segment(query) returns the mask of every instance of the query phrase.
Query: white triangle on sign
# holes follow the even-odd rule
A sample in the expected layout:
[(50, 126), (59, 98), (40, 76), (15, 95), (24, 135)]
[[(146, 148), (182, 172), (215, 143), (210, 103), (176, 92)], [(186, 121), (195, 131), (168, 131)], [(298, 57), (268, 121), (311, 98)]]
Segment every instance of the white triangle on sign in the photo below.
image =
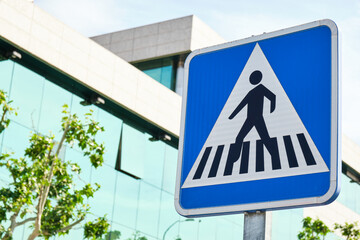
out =
[[(260, 47), (256, 44), (241, 74), (202, 148), (193, 165), (182, 187), (187, 188), (239, 182), (276, 178), (324, 172), (330, 171), (327, 166), (292, 104)], [(262, 149), (262, 157), (259, 157), (257, 142), (260, 137), (255, 127), (252, 128), (245, 138), (239, 158), (232, 164), (232, 169), (230, 173), (224, 174), (228, 159), (230, 145), (235, 143), (236, 138), (247, 117), (248, 104), (233, 118), (229, 119), (230, 116), (249, 92), (257, 86), (249, 83), (249, 77), (255, 71), (260, 71), (262, 74), (261, 84), (276, 96), (276, 101), (275, 110), (270, 112), (271, 105), (270, 100), (266, 97), (263, 98), (263, 111), (262, 115), (268, 132), (270, 137), (276, 139), (279, 159), (281, 168), (273, 169), (272, 156), (264, 145)], [(257, 160), (263, 161), (262, 166), (262, 170), (257, 169)], [(244, 151), (245, 145), (246, 141), (248, 151)], [(309, 164), (309, 154), (312, 159)], [(243, 152), (247, 152), (243, 158)]]

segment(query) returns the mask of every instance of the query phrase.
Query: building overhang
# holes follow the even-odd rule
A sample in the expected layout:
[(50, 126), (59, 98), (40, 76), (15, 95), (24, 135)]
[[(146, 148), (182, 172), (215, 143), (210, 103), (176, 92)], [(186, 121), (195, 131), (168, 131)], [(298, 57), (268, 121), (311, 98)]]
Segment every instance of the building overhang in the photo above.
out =
[(170, 20), (129, 29), (92, 37), (92, 39), (128, 62), (133, 62), (131, 63), (170, 56), (190, 53), (192, 51), (197, 49), (211, 46), (225, 42), (226, 41), (207, 25), (194, 15), (184, 17)]
[(34, 4), (25, 0), (2, 0), (0, 4), (0, 45), (2, 53), (14, 51), (20, 53), (23, 57), (14, 60), (40, 74), (57, 84), (87, 100), (94, 96), (98, 96), (105, 100), (105, 103), (98, 106), (129, 122), (137, 123), (155, 137), (165, 133), (171, 137), (170, 144), (177, 146), (180, 120), (181, 97), (154, 80), (125, 61), (88, 38), (83, 36), (45, 12)]

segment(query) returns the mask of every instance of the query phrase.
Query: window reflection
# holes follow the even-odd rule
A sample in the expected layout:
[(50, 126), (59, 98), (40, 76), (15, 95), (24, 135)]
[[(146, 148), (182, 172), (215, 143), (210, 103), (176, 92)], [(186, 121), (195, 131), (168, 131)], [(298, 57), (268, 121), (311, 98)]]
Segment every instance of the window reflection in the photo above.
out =
[(272, 239), (292, 239), (296, 238), (297, 234), (301, 229), (302, 228), (303, 210), (301, 209), (294, 209), (290, 210), (272, 211)]
[(343, 174), (342, 173), (341, 179), (342, 183), (341, 184), (341, 193), (337, 199), (337, 201), (338, 201), (347, 207), (356, 212), (360, 215), (360, 191), (359, 184), (356, 183), (351, 181), (351, 180), (347, 175)]
[(15, 101), (13, 105), (18, 107), (18, 116), (16, 117), (16, 121), (25, 126), (36, 131), (38, 127), (39, 116), (41, 108), (41, 104), (43, 93), (44, 78), (28, 69), (18, 64), (15, 64), (13, 76), (11, 85), (10, 94), (10, 99)]
[(140, 181), (137, 180), (118, 171), (117, 177), (115, 197), (114, 205), (114, 209), (113, 222), (135, 229), (137, 212), (138, 202), (139, 189)]
[[(13, 121), (10, 126), (0, 137), (1, 151), (13, 151), (16, 157), (22, 156), (24, 150), (28, 145), (28, 139), (31, 130), (38, 130), (45, 135), (50, 131), (58, 135), (61, 106), (66, 103), (70, 106), (72, 113), (76, 113), (80, 116), (92, 109), (96, 118), (106, 130), (98, 140), (106, 144), (105, 165), (97, 169), (92, 169), (86, 158), (76, 149), (66, 148), (65, 158), (76, 161), (82, 168), (81, 177), (74, 180), (79, 187), (85, 182), (98, 182), (102, 187), (89, 202), (93, 213), (100, 216), (107, 214), (112, 223), (112, 229), (120, 231), (123, 239), (127, 239), (136, 231), (140, 231), (149, 239), (161, 239), (164, 232), (172, 223), (181, 218), (176, 212), (173, 204), (177, 159), (177, 150), (161, 141), (149, 142), (150, 135), (138, 128), (126, 123), (121, 119), (93, 105), (85, 107), (80, 104), (81, 98), (52, 83), (34, 72), (14, 62), (9, 60), (0, 62), (0, 88), (8, 92), (15, 105), (19, 107), (19, 114)], [(192, 222), (184, 222), (180, 223), (168, 232), (169, 239), (173, 239), (178, 235), (184, 239), (242, 239), (242, 232), (243, 214), (225, 217), (210, 217)], [(272, 239), (293, 239), (301, 227), (303, 213), (301, 209), (273, 212)], [(159, 62), (139, 63), (138, 67), (158, 81), (173, 90), (174, 86), (174, 74), (172, 60), (168, 59)], [(360, 214), (360, 195), (359, 184), (351, 183), (348, 177), (342, 176), (342, 192), (337, 200), (356, 212)], [(114, 169), (120, 142), (121, 150), (119, 156), (126, 162), (122, 166), (130, 173), (139, 177), (138, 180)], [(17, 229), (15, 239), (21, 239), (30, 233), (27, 223), (26, 227)], [(58, 239), (82, 239), (82, 233), (81, 229)], [(6, 183), (8, 176), (7, 172), (0, 169), (0, 176), (1, 184)]]
[(147, 140), (144, 132), (140, 131), (133, 127), (129, 125), (124, 123), (122, 126), (118, 158), (116, 165), (116, 169), (121, 171), (137, 179), (143, 178), (144, 174), (144, 164), (143, 164), (145, 157), (146, 142)]
[(146, 233), (154, 237), (156, 237), (158, 233), (159, 214), (160, 202), (160, 198), (161, 190), (150, 185), (142, 181), (141, 180), (140, 188), (139, 201), (136, 227)]
[(175, 85), (176, 67), (177, 59), (173, 57), (174, 58), (166, 58), (148, 61), (145, 62), (135, 63), (134, 66), (141, 70), (146, 74), (170, 89), (173, 90), (175, 89)]

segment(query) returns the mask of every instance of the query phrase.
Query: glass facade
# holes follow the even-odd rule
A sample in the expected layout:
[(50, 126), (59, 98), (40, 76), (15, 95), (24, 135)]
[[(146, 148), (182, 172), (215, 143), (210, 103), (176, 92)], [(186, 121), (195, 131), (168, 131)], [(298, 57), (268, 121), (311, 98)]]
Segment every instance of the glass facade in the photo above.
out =
[[(175, 239), (178, 235), (184, 240), (221, 240), (242, 239), (243, 230), (243, 214), (195, 219), (191, 221), (187, 221), (176, 213), (174, 206), (174, 194), (177, 159), (177, 150), (161, 141), (150, 142), (151, 135), (96, 106), (83, 106), (79, 103), (84, 100), (67, 91), (32, 71), (14, 62), (9, 60), (0, 62), (0, 88), (6, 91), (13, 103), (18, 109), (18, 117), (12, 117), (11, 126), (0, 135), (0, 152), (14, 152), (16, 157), (23, 156), (24, 150), (28, 145), (28, 139), (31, 131), (38, 131), (44, 134), (51, 132), (59, 138), (60, 130), (61, 109), (63, 104), (68, 104), (72, 112), (80, 116), (91, 109), (94, 111), (96, 118), (106, 130), (98, 139), (104, 142), (106, 149), (104, 166), (97, 169), (93, 169), (77, 148), (66, 148), (64, 155), (65, 159), (70, 159), (77, 162), (82, 167), (82, 173), (76, 183), (80, 187), (84, 182), (99, 183), (102, 187), (89, 202), (93, 214), (88, 219), (106, 214), (111, 224), (111, 230), (121, 231), (122, 239), (130, 237), (134, 232), (138, 231), (150, 240), (161, 239), (167, 230), (166, 239)], [(303, 215), (302, 209), (275, 211), (272, 216), (272, 239), (294, 239), (301, 228), (301, 222)], [(356, 184), (352, 183), (344, 176), (342, 193), (339, 198), (340, 202), (359, 213), (360, 187)], [(157, 70), (147, 72), (161, 80), (164, 76), (163, 85), (172, 86), (173, 73), (164, 65)], [(121, 138), (121, 158), (131, 164), (126, 167), (130, 173), (141, 178), (137, 179), (122, 172), (115, 170), (119, 147)], [(15, 230), (14, 239), (19, 240), (26, 239), (29, 234), (29, 224)], [(82, 239), (82, 229), (76, 228), (69, 235), (55, 239)], [(0, 186), (6, 185), (10, 180), (7, 172), (0, 168)], [(175, 222), (172, 228), (168, 227)]]
[(165, 58), (147, 61), (145, 62), (134, 63), (134, 66), (145, 73), (146, 74), (162, 84), (168, 88), (174, 91), (175, 90), (176, 72), (177, 64), (177, 60), (174, 56), (173, 58)]
[[(174, 205), (174, 195), (177, 153), (176, 149), (160, 141), (150, 142), (151, 135), (142, 131), (105, 111), (95, 106), (81, 106), (82, 99), (58, 86), (32, 71), (14, 62), (9, 60), (0, 62), (0, 88), (6, 91), (13, 102), (13, 106), (18, 108), (18, 116), (12, 117), (10, 127), (0, 135), (0, 152), (14, 152), (16, 157), (23, 156), (24, 151), (28, 144), (28, 139), (32, 131), (38, 131), (44, 134), (51, 132), (58, 138), (60, 137), (60, 125), (62, 104), (68, 104), (72, 112), (80, 116), (92, 109), (97, 120), (105, 127), (105, 132), (99, 135), (99, 141), (103, 141), (106, 147), (105, 162), (103, 166), (95, 170), (90, 165), (88, 161), (76, 147), (72, 148), (67, 147), (64, 153), (64, 157), (77, 162), (83, 168), (79, 179), (76, 183), (80, 187), (84, 182), (99, 183), (101, 188), (89, 202), (93, 214), (88, 218), (94, 218), (106, 214), (111, 223), (111, 230), (120, 230), (123, 239), (130, 237), (134, 232), (139, 231), (150, 240), (161, 239), (165, 231), (172, 223), (179, 221), (167, 232), (166, 239), (173, 239), (177, 236), (187, 239), (221, 239), (225, 236), (229, 239), (238, 239), (242, 234), (242, 215), (201, 219), (193, 221), (186, 221), (175, 212)], [(141, 179), (136, 179), (115, 169), (119, 146), (121, 136), (122, 144), (121, 158), (129, 160), (133, 164), (132, 169), (141, 169)], [(30, 231), (27, 225), (15, 230), (14, 239), (26, 239)], [(57, 239), (82, 239), (82, 229), (75, 229), (68, 235)], [(3, 186), (10, 182), (8, 172), (0, 167), (0, 185)]]
[(337, 199), (337, 201), (338, 201), (352, 210), (357, 213), (360, 214), (360, 188), (359, 183), (356, 183), (352, 181), (349, 177), (343, 174), (341, 180), (341, 193)]
[(302, 209), (293, 209), (291, 210), (286, 210), (276, 211), (272, 212), (272, 239), (296, 239), (296, 237), (298, 233), (302, 227), (303, 211)]

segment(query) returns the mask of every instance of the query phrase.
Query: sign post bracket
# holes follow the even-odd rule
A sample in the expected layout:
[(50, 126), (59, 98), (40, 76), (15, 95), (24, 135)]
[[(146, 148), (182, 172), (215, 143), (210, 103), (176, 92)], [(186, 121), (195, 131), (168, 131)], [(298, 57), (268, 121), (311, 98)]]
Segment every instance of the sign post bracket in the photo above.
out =
[(244, 225), (243, 240), (265, 240), (266, 226), (266, 212), (264, 211), (257, 211), (255, 212), (245, 212), (244, 217)]

